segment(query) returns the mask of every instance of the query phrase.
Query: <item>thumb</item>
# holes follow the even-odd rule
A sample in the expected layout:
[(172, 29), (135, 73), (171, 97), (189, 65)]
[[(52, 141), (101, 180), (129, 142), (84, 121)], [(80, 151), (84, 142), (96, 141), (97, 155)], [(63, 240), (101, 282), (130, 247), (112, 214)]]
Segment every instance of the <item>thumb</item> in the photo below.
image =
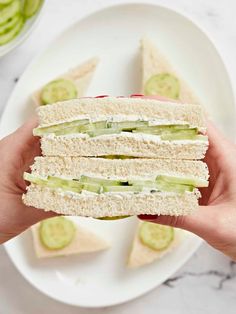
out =
[(160, 224), (164, 225), (168, 225), (174, 227), (184, 229), (193, 233), (207, 240), (211, 234), (215, 232), (215, 227), (214, 220), (212, 216), (214, 216), (214, 212), (212, 206), (199, 206), (196, 212), (190, 215), (184, 216), (179, 216), (159, 215), (161, 216), (155, 215), (139, 215), (138, 218), (142, 220)]

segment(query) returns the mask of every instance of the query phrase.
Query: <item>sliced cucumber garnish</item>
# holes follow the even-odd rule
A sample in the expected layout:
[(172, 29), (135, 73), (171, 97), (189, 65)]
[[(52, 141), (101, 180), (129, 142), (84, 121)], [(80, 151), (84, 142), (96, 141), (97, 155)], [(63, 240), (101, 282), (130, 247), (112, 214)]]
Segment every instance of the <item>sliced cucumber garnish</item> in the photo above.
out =
[(123, 131), (132, 130), (139, 127), (143, 127), (148, 126), (148, 121), (144, 121), (139, 120), (135, 121), (128, 121), (114, 122), (110, 122), (108, 123), (108, 127), (120, 129)]
[(77, 181), (73, 180), (66, 180), (59, 178), (50, 176), (44, 179), (40, 178), (29, 173), (24, 173), (24, 178), (25, 180), (38, 185), (44, 186), (55, 189), (59, 189), (58, 188), (66, 191), (70, 191), (72, 192), (79, 193), (82, 191), (83, 185)]
[(157, 251), (161, 251), (167, 249), (174, 239), (174, 229), (173, 227), (156, 224), (148, 222), (143, 222), (140, 227), (139, 230), (139, 237), (142, 244), (148, 247), (153, 250)]
[(20, 15), (18, 14), (15, 15), (15, 16), (10, 19), (5, 23), (1, 25), (0, 26), (0, 35), (10, 31), (17, 23), (20, 19)]
[(91, 183), (83, 183), (83, 190), (84, 190), (95, 193), (99, 194), (103, 192), (103, 186), (99, 185), (101, 184)]
[(177, 125), (157, 125), (144, 127), (140, 128), (136, 128), (133, 132), (138, 133), (144, 133), (156, 135), (160, 135), (166, 132), (173, 132), (175, 131), (189, 129), (189, 125), (187, 124), (182, 124), (184, 125), (178, 124), (180, 125), (176, 124)]
[(130, 192), (137, 193), (142, 191), (143, 189), (143, 187), (141, 186), (130, 186), (126, 185), (128, 186), (104, 186), (103, 188), (103, 192), (119, 192), (117, 193), (122, 192), (122, 193), (125, 192)]
[(157, 181), (161, 180), (169, 183), (178, 184), (188, 185), (196, 187), (207, 187), (208, 185), (208, 181), (206, 180), (201, 179), (197, 178), (184, 177), (180, 177), (164, 175), (158, 175), (157, 177)]
[(43, 1), (44, 0), (24, 0), (23, 12), (24, 16), (26, 16), (28, 18), (32, 16), (37, 12), (41, 5)]
[(28, 181), (32, 183), (40, 185), (45, 185), (43, 186), (47, 185), (48, 182), (47, 179), (43, 179), (38, 177), (26, 172), (24, 172), (23, 176), (24, 180)]
[(60, 124), (47, 127), (36, 128), (33, 130), (33, 134), (36, 136), (39, 136), (47, 134), (54, 133), (57, 131), (63, 130), (64, 129), (71, 128), (75, 126), (80, 126), (85, 125), (89, 123), (89, 119), (84, 119), (80, 120), (77, 120), (69, 122), (62, 123)]
[(87, 134), (91, 137), (95, 137), (103, 135), (113, 134), (117, 134), (121, 133), (121, 130), (116, 128), (108, 128), (106, 129), (99, 129), (91, 131), (88, 131)]
[(153, 76), (147, 81), (145, 85), (144, 90), (145, 95), (158, 95), (163, 96), (168, 98), (177, 99), (179, 98), (180, 90), (180, 85), (179, 81), (173, 74), (167, 73), (162, 73)]
[(59, 101), (63, 101), (75, 98), (77, 97), (77, 89), (75, 85), (71, 80), (65, 79), (59, 79), (51, 82), (46, 85), (42, 90), (41, 94), (41, 98), (42, 102), (44, 105), (57, 102)]
[(83, 183), (88, 183), (104, 185), (118, 186), (122, 185), (122, 182), (118, 180), (114, 180), (102, 178), (96, 178), (83, 175), (82, 175), (80, 179), (80, 182)]
[(172, 183), (163, 181), (163, 180), (157, 178), (156, 182), (157, 184), (158, 190), (167, 192), (171, 192), (175, 193), (182, 194), (186, 192), (193, 192), (194, 188), (194, 186), (181, 184)]
[(13, 28), (12, 28), (7, 32), (0, 35), (0, 45), (3, 45), (9, 42), (14, 38), (16, 37), (23, 27), (24, 25), (24, 21), (22, 17), (20, 17), (18, 21)]
[(4, 24), (5, 23), (10, 19), (14, 17), (14, 16), (20, 12), (21, 5), (20, 0), (15, 0), (11, 2), (10, 1), (9, 5), (5, 6), (6, 7), (1, 8), (0, 15), (0, 25)]
[(76, 230), (76, 228), (74, 224), (71, 220), (65, 218), (65, 217), (59, 216), (61, 217), (56, 217), (47, 219), (41, 222), (39, 228), (39, 234), (41, 242), (47, 249), (52, 250), (57, 250), (62, 249), (69, 245), (71, 243), (75, 236)]
[(116, 216), (110, 217), (106, 216), (108, 217), (102, 217), (96, 219), (103, 220), (117, 220), (124, 219), (130, 217), (130, 215), (126, 215), (124, 216)]
[(196, 128), (188, 128), (190, 129), (183, 130), (179, 130), (168, 132), (164, 132), (166, 133), (161, 134), (161, 139), (164, 140), (183, 140), (187, 139), (191, 140), (195, 140), (198, 133), (198, 129)]

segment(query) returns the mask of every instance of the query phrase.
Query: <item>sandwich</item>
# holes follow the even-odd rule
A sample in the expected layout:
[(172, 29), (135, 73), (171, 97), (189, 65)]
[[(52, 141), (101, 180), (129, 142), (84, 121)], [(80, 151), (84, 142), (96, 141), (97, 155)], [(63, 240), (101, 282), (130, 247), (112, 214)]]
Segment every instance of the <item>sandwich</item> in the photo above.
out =
[(32, 234), (33, 238), (33, 244), (36, 256), (39, 258), (47, 258), (61, 256), (65, 256), (85, 253), (89, 253), (101, 251), (109, 248), (109, 243), (95, 233), (89, 230), (85, 227), (75, 223), (71, 220), (65, 217), (61, 216), (59, 217), (50, 218), (38, 223), (31, 227)]
[(208, 139), (205, 135), (206, 129), (204, 113), (202, 108), (198, 105), (176, 103), (137, 97), (105, 97), (101, 98), (83, 98), (70, 100), (49, 105), (41, 106), (37, 109), (40, 125), (34, 131), (34, 136), (41, 136), (41, 142), (42, 154), (46, 156), (67, 156), (84, 157), (123, 156), (135, 157), (156, 158), (195, 159), (202, 159), (205, 155), (208, 145)]
[(208, 169), (204, 162), (197, 160), (154, 159), (139, 158), (127, 159), (92, 158), (79, 157), (44, 156), (36, 157), (30, 173), (25, 173), (23, 178), (31, 184), (27, 187), (27, 192), (23, 196), (23, 204), (48, 211), (53, 211), (59, 214), (90, 217), (103, 219), (118, 218), (142, 214), (155, 215), (170, 215), (174, 216), (191, 214), (197, 209), (200, 196), (199, 188), (208, 186)]
[(135, 233), (130, 253), (129, 254), (127, 265), (130, 268), (136, 268), (150, 264), (156, 261), (161, 259), (178, 247), (184, 240), (186, 235), (186, 231), (168, 226), (161, 225), (148, 222), (140, 222)]
[(148, 38), (143, 38), (141, 41), (142, 65), (142, 93), (146, 95), (158, 95), (173, 99), (178, 100), (184, 103), (189, 103), (200, 104), (200, 102), (188, 84), (174, 68), (173, 66), (166, 58)]
[(62, 74), (56, 78), (55, 78), (43, 86), (33, 93), (32, 98), (36, 106), (44, 105), (58, 101), (61, 101), (70, 99), (84, 96), (92, 79), (96, 69), (99, 61), (98, 58), (94, 57)]

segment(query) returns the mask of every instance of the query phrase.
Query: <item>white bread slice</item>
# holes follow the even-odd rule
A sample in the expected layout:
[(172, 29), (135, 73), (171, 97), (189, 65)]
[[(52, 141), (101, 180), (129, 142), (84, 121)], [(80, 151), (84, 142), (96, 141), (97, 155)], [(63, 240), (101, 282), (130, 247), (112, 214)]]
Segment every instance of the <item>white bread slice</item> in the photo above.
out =
[(142, 223), (143, 222), (140, 222), (136, 230), (128, 259), (127, 266), (130, 268), (137, 268), (145, 265), (150, 264), (157, 260), (162, 258), (166, 255), (171, 252), (184, 240), (185, 234), (186, 232), (180, 229), (175, 228), (174, 231), (174, 238), (173, 242), (169, 245), (167, 249), (161, 251), (157, 251), (153, 250), (146, 246), (141, 243), (139, 236), (139, 229)]
[(144, 177), (151, 175), (155, 177), (159, 174), (178, 175), (201, 178), (203, 180), (208, 180), (209, 175), (207, 165), (201, 161), (196, 161), (184, 160), (180, 161), (172, 159), (127, 159), (123, 160), (117, 159), (91, 158), (61, 157), (36, 157), (33, 165), (31, 166), (32, 174), (42, 176), (59, 176), (79, 178), (83, 175), (90, 175), (96, 177), (113, 178)]
[(208, 145), (208, 141), (197, 141), (193, 140), (179, 141), (166, 141), (156, 140), (156, 136), (147, 136), (142, 134), (122, 133), (124, 134), (105, 135), (96, 137), (82, 136), (43, 136), (41, 139), (41, 144), (42, 154), (45, 156), (71, 156), (84, 157), (82, 156), (92, 157), (108, 155), (123, 155), (136, 157), (155, 158), (193, 159), (200, 159), (204, 158)]
[(97, 218), (99, 217), (148, 214), (151, 215), (170, 215), (175, 216), (192, 214), (198, 207), (198, 199), (200, 196), (200, 192), (196, 189), (192, 192), (186, 192), (182, 194), (161, 192), (151, 193), (140, 193), (136, 194), (130, 193), (103, 193), (99, 194), (91, 193), (79, 194), (68, 192), (67, 193), (33, 184), (31, 184), (22, 198), (25, 205), (30, 206), (48, 211), (53, 211), (60, 214), (67, 215), (91, 217)]
[[(75, 85), (77, 89), (78, 97), (81, 97), (85, 95), (89, 85), (93, 77), (95, 71), (99, 61), (100, 60), (96, 57), (95, 57), (88, 60), (74, 68), (71, 69), (67, 72), (53, 79), (57, 79), (62, 78), (72, 80)], [(33, 93), (32, 97), (34, 102), (36, 106), (40, 106), (42, 104), (40, 96), (41, 96), (41, 92), (43, 87), (41, 87), (41, 88)]]
[(142, 93), (144, 93), (144, 87), (147, 81), (154, 75), (164, 73), (168, 73), (172, 74), (179, 79), (180, 85), (180, 95), (179, 100), (184, 103), (200, 104), (199, 100), (194, 94), (189, 86), (181, 76), (173, 67), (170, 62), (166, 59), (156, 46), (146, 37), (141, 40), (142, 65)]
[(122, 115), (127, 117), (127, 121), (131, 117), (137, 117), (137, 119), (148, 119), (153, 120), (153, 119), (183, 122), (189, 123), (190, 125), (198, 127), (202, 131), (206, 131), (206, 124), (204, 112), (201, 106), (189, 104), (182, 104), (173, 102), (156, 100), (157, 99), (146, 99), (138, 97), (121, 98), (114, 97), (94, 98), (81, 98), (38, 107), (37, 110), (39, 117), (40, 126), (52, 125), (64, 122), (75, 120), (81, 117), (87, 116), (91, 119), (105, 118), (109, 118)]
[(39, 230), (40, 222), (31, 227), (32, 232), (34, 249), (37, 257), (40, 258), (45, 258), (61, 256), (66, 256), (76, 254), (86, 253), (90, 253), (99, 251), (104, 250), (109, 248), (109, 243), (94, 233), (79, 225), (76, 226), (76, 232), (75, 237), (71, 243), (63, 249), (57, 250), (50, 250), (43, 246), (40, 240), (39, 234)]

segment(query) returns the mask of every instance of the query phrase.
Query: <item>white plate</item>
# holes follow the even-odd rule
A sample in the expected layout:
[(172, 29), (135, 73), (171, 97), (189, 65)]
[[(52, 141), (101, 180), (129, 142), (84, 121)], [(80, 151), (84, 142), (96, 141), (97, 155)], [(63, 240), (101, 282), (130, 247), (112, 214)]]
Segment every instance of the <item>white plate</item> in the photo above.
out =
[[(138, 61), (139, 38), (144, 35), (149, 35), (175, 63), (177, 69), (181, 69), (183, 74), (195, 88), (203, 100), (206, 107), (229, 136), (235, 133), (234, 120), (234, 103), (232, 91), (228, 76), (222, 61), (213, 45), (203, 32), (189, 20), (176, 12), (159, 6), (130, 4), (112, 7), (103, 10), (89, 16), (71, 27), (52, 43), (49, 47), (34, 60), (22, 76), (11, 96), (3, 116), (1, 128), (1, 136), (5, 135), (21, 124), (33, 111), (29, 96), (33, 90), (51, 78), (90, 57), (97, 55), (102, 59), (89, 92), (90, 95), (108, 94), (113, 95), (127, 95), (131, 93), (139, 92), (140, 76), (140, 67)], [(122, 303), (137, 297), (149, 291), (162, 283), (189, 259), (199, 246), (201, 241), (191, 234), (180, 247), (160, 261), (137, 270), (127, 270), (125, 264), (136, 221), (134, 217), (123, 221), (113, 222), (105, 222), (88, 219), (79, 219), (80, 222), (90, 227), (113, 242), (113, 247), (109, 250), (98, 254), (40, 261), (35, 258), (29, 233), (27, 233), (13, 240), (6, 244), (7, 252), (17, 268), (29, 282), (41, 291), (55, 299), (70, 304), (88, 307), (102, 307)]]
[(6, 44), (1, 46), (0, 47), (0, 57), (1, 57), (13, 50), (26, 40), (30, 34), (36, 26), (42, 14), (44, 5), (45, 5), (45, 2), (43, 2), (40, 9), (34, 16), (27, 20), (23, 28), (17, 36), (12, 40)]

